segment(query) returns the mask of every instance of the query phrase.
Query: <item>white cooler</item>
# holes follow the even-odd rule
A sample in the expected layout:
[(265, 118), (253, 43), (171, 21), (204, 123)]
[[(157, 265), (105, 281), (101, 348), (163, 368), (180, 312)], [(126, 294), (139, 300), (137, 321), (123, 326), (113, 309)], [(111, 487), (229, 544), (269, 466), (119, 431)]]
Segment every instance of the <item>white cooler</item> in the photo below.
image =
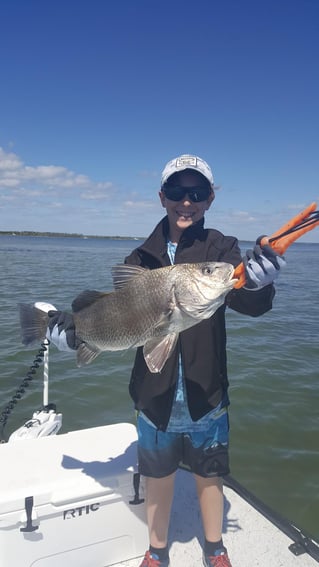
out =
[(136, 471), (136, 454), (137, 438), (135, 426), (122, 423), (113, 425), (82, 430), (56, 436), (20, 440), (0, 445), (0, 567), (104, 567), (143, 555), (148, 546), (148, 536), (146, 523), (143, 485), (139, 481), (139, 476)]

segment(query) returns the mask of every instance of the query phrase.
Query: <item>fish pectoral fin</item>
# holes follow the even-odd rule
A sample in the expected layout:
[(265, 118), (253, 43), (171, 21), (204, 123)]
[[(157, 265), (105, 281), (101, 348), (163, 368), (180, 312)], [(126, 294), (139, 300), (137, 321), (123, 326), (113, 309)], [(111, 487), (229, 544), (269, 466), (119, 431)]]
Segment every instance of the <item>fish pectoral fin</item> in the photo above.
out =
[(161, 371), (164, 365), (174, 349), (177, 343), (179, 333), (173, 333), (162, 337), (152, 338), (145, 343), (143, 350), (144, 358), (149, 370), (153, 373), (157, 373)]
[(88, 344), (84, 342), (82, 342), (77, 349), (77, 366), (79, 367), (90, 363), (99, 355), (101, 351), (94, 348)]

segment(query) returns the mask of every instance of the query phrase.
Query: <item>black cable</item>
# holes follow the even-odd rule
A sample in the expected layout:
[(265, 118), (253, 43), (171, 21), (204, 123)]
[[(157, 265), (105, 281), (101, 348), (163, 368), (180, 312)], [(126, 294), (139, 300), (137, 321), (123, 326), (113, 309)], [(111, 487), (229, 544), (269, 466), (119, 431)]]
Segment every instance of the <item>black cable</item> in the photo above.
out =
[(269, 238), (269, 243), (278, 240), (283, 237), (289, 234), (296, 232), (302, 228), (304, 228), (312, 225), (317, 223), (319, 220), (319, 211), (315, 211), (309, 215), (306, 219), (302, 220), (299, 224), (294, 226), (278, 235), (272, 238)]
[(7, 423), (9, 417), (19, 400), (20, 400), (33, 379), (41, 363), (43, 363), (44, 353), (48, 350), (47, 347), (50, 343), (47, 339), (46, 343), (41, 343), (41, 346), (32, 363), (25, 377), (7, 405), (0, 415), (0, 425), (1, 429), (0, 436), (0, 443), (5, 443), (6, 441), (4, 438), (4, 429)]

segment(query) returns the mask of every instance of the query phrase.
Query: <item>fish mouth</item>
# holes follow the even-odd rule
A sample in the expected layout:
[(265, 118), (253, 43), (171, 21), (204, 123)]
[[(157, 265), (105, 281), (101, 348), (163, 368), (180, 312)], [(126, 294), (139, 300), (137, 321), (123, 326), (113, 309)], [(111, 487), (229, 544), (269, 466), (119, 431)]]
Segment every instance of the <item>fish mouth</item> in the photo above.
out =
[(237, 284), (240, 278), (236, 277), (235, 274), (236, 268), (233, 268), (233, 270), (230, 276), (230, 283), (231, 283), (233, 287)]
[(215, 287), (218, 289), (219, 288), (229, 290), (233, 288), (234, 286), (238, 281), (237, 277), (236, 279), (233, 278), (226, 281), (222, 281), (218, 283), (217, 282)]
[(230, 286), (234, 287), (234, 285), (238, 282), (239, 278), (234, 277), (235, 272), (235, 268), (233, 268), (232, 272), (229, 277), (229, 282), (228, 282)]
[(226, 287), (233, 288), (236, 283), (238, 282), (238, 278), (234, 277), (236, 278), (233, 277), (235, 272), (235, 268), (233, 268), (231, 274), (230, 272), (228, 280), (222, 281), (220, 283), (220, 287)]
[(237, 278), (231, 278), (228, 280), (223, 282), (223, 281), (216, 285), (216, 288), (224, 289), (227, 292), (233, 289), (238, 280)]

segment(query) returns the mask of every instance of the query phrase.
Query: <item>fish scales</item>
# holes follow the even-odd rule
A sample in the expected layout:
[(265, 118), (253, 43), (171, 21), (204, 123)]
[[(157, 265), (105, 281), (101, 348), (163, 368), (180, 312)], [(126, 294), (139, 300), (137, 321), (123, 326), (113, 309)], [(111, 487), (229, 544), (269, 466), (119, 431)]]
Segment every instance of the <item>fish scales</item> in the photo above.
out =
[(172, 267), (168, 267), (158, 275), (159, 270), (145, 270), (146, 273), (138, 277), (138, 282), (133, 279), (115, 293), (108, 293), (98, 299), (94, 304), (83, 308), (80, 312), (73, 315), (78, 337), (85, 341), (93, 342), (103, 350), (107, 343), (109, 350), (120, 350), (129, 348), (133, 345), (138, 346), (143, 345), (145, 340), (150, 336), (159, 335), (160, 331), (155, 329), (156, 323), (160, 320), (161, 316), (169, 310), (170, 306), (169, 298), (171, 294), (172, 280), (167, 278), (167, 272), (171, 272)]
[[(103, 351), (113, 351), (126, 349), (143, 345), (144, 357), (150, 372), (160, 372), (176, 345), (179, 333), (210, 317), (224, 302), (226, 296), (238, 280), (233, 278), (234, 269), (231, 264), (220, 262), (203, 262), (192, 264), (178, 264), (151, 270), (129, 265), (117, 266), (112, 269), (115, 290), (111, 292), (85, 291), (72, 302), (72, 314), (77, 342), (77, 362), (79, 366), (89, 363)], [(23, 342), (29, 345), (35, 338), (41, 340), (46, 336), (49, 317), (34, 306), (20, 305), (20, 314)], [(64, 329), (59, 328), (59, 334)]]

